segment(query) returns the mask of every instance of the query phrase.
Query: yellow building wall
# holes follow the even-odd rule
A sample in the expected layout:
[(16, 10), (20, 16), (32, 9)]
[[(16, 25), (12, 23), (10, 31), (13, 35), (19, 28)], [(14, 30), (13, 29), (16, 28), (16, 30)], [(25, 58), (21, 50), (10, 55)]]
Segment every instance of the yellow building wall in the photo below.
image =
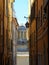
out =
[(11, 34), (11, 28), (12, 16), (12, 6), (11, 8), (12, 4), (11, 2), (12, 1), (8, 2), (8, 34), (10, 40), (12, 35)]
[(36, 20), (34, 19), (31, 24), (31, 35), (32, 33), (32, 32), (36, 31)]

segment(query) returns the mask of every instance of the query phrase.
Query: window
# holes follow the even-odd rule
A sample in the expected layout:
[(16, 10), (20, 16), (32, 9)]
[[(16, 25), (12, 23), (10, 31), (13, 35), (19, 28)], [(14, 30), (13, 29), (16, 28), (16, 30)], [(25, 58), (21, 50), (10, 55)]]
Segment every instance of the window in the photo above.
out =
[(31, 37), (31, 46), (33, 46), (34, 40), (33, 36), (34, 34), (32, 32)]
[(26, 40), (26, 32), (24, 32), (24, 37)]
[(43, 6), (41, 6), (41, 26), (43, 22)]
[(48, 19), (48, 6), (45, 6), (44, 10), (43, 14), (44, 13), (43, 17), (45, 18), (43, 19)]
[(20, 37), (20, 32), (18, 30), (18, 40)]
[(35, 30), (31, 35), (31, 45), (34, 46), (35, 46), (36, 36)]
[(8, 15), (8, 0), (5, 1), (6, 4), (5, 4), (6, 16)]
[(1, 21), (1, 35), (3, 35), (3, 21)]
[(34, 31), (34, 46), (36, 42), (36, 31)]
[(40, 10), (37, 16), (37, 31), (40, 27)]
[(23, 39), (23, 31), (21, 31), (21, 39)]
[(37, 30), (41, 27), (42, 23), (42, 6), (41, 9), (40, 9), (38, 14), (37, 17)]

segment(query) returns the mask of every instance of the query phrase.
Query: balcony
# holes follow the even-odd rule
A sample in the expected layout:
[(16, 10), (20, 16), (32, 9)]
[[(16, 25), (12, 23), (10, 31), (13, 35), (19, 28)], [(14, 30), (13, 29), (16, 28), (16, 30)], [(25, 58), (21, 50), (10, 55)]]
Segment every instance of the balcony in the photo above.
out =
[(46, 4), (47, 6), (48, 0), (43, 0), (43, 5), (45, 8)]

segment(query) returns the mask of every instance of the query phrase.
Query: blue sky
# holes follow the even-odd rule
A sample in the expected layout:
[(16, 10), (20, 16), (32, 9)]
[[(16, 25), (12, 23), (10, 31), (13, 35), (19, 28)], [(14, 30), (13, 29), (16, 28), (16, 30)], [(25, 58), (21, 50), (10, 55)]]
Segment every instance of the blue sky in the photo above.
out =
[(28, 0), (15, 0), (15, 3), (14, 1), (13, 7), (16, 13), (15, 14), (15, 15), (17, 19), (19, 24), (22, 25), (23, 24), (24, 25), (27, 21), (28, 20), (24, 18), (24, 16), (28, 16)]

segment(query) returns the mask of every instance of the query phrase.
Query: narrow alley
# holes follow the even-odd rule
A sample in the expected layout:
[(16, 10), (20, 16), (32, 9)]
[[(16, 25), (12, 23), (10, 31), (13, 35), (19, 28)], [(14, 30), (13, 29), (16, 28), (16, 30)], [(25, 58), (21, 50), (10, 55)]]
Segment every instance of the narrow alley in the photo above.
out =
[(48, 65), (48, 0), (0, 0), (0, 65)]

